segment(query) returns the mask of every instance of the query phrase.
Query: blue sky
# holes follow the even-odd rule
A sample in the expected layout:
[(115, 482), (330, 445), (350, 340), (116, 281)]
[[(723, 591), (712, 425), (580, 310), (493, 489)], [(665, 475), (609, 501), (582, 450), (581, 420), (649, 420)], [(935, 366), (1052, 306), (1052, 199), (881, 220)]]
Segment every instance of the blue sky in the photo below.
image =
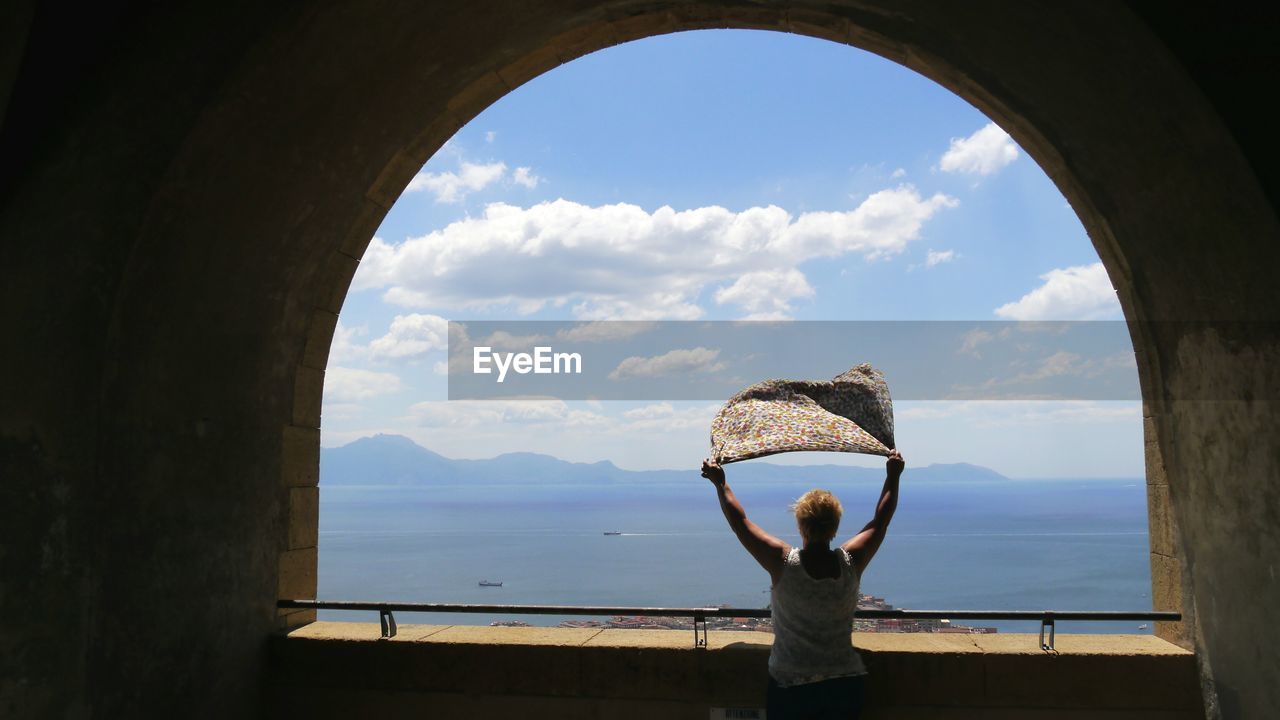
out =
[[(625, 468), (693, 467), (706, 452), (708, 427), (717, 405), (703, 402), (446, 402), (444, 320), (661, 320), (665, 319), (954, 320), (1121, 319), (1113, 291), (1079, 220), (1044, 172), (991, 121), (952, 93), (905, 68), (860, 50), (799, 36), (751, 31), (701, 31), (649, 39), (594, 53), (528, 82), (473, 119), (428, 162), (387, 216), (364, 259), (342, 312), (326, 379), (322, 443), (335, 446), (374, 432), (397, 432), (451, 457), (487, 457), (508, 451), (539, 451), (579, 461), (611, 460)], [(1134, 402), (1004, 402), (900, 402), (896, 407), (899, 446), (912, 463), (973, 462), (1019, 477), (1140, 476), (1143, 468), (1140, 405)], [(870, 457), (799, 454), (773, 461), (879, 463)]]

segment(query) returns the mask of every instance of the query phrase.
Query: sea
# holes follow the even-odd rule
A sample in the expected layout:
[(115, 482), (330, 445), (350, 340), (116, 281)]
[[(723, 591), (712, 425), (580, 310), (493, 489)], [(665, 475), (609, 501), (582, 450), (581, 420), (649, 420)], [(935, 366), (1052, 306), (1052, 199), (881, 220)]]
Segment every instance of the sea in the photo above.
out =
[[(695, 475), (688, 483), (601, 485), (506, 485), (385, 487), (320, 485), (319, 599), (449, 603), (764, 608), (769, 600), (769, 577), (740, 545), (724, 519), (711, 484)], [(860, 590), (906, 609), (1081, 610), (1151, 611), (1146, 488), (1142, 479), (1067, 479), (910, 483), (903, 479), (898, 508), (883, 545), (861, 579)], [(792, 544), (800, 543), (789, 504), (807, 488), (775, 482), (735, 485), (734, 490), (753, 522)], [(860, 483), (846, 488), (831, 487), (845, 506), (840, 537), (852, 535), (872, 516), (881, 485)], [(518, 619), (534, 625), (554, 625), (573, 616), (432, 613), (396, 614), (399, 623), (476, 624)], [(1058, 622), (1059, 633), (1150, 633), (1137, 622), (1078, 622)], [(965, 621), (1005, 632), (1039, 632), (1037, 622)], [(322, 611), (319, 619), (377, 622), (376, 612)], [(502, 582), (501, 587), (481, 587), (479, 581)]]

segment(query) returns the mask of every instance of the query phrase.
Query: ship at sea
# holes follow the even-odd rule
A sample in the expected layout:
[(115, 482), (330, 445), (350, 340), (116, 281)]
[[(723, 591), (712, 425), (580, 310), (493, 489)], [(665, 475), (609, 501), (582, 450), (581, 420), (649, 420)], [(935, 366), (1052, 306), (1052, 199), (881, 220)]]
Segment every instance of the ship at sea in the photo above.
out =
[(606, 536), (618, 536), (622, 535), (622, 531), (605, 531), (603, 534)]
[(502, 581), (494, 581), (482, 580), (479, 582), (479, 586), (486, 587), (500, 587), (503, 585)]

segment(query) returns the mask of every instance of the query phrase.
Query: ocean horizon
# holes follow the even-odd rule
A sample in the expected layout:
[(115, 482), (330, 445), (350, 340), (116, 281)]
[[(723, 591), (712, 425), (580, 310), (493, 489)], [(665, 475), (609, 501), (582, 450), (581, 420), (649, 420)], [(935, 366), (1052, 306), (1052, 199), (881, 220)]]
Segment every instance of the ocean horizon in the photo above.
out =
[[(688, 482), (620, 485), (524, 484), (382, 486), (320, 485), (319, 599), (451, 603), (764, 608), (768, 601), (769, 579), (728, 529), (710, 483), (692, 474)], [(899, 608), (1025, 610), (1151, 610), (1145, 483), (1140, 478), (913, 482), (903, 479), (898, 510), (883, 546), (863, 576), (859, 589)], [(789, 543), (800, 543), (788, 505), (808, 487), (794, 482), (758, 482), (733, 485), (751, 520)], [(846, 508), (839, 539), (853, 535), (871, 516), (880, 486), (857, 482), (832, 489)], [(428, 613), (399, 613), (400, 623), (476, 624), (517, 619), (535, 625), (555, 625), (571, 616)], [(1121, 633), (1151, 632), (1136, 622), (1063, 622), (1058, 632)], [(321, 620), (378, 622), (373, 612), (320, 611)], [(1000, 632), (1038, 632), (1035, 622), (964, 622), (998, 628)], [(480, 581), (502, 582), (502, 587), (481, 587)]]

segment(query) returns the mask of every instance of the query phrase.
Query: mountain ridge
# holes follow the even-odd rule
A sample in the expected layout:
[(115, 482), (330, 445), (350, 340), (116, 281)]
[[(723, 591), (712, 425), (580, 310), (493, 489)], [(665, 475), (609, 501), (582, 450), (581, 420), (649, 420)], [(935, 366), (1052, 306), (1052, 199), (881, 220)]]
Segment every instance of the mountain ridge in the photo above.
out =
[[(320, 482), (325, 485), (367, 485), (444, 486), (470, 484), (633, 484), (691, 481), (698, 478), (697, 470), (625, 470), (606, 460), (588, 463), (564, 460), (551, 455), (529, 452), (512, 452), (485, 459), (452, 459), (424, 447), (403, 435), (377, 434), (357, 439), (343, 446), (320, 449)], [(839, 482), (882, 482), (884, 469), (829, 464), (817, 465), (783, 465), (754, 461), (734, 465), (728, 472), (734, 482), (802, 481), (816, 484)], [(903, 476), (912, 482), (957, 481), (1015, 482), (992, 469), (968, 463), (950, 463), (908, 468)]]

